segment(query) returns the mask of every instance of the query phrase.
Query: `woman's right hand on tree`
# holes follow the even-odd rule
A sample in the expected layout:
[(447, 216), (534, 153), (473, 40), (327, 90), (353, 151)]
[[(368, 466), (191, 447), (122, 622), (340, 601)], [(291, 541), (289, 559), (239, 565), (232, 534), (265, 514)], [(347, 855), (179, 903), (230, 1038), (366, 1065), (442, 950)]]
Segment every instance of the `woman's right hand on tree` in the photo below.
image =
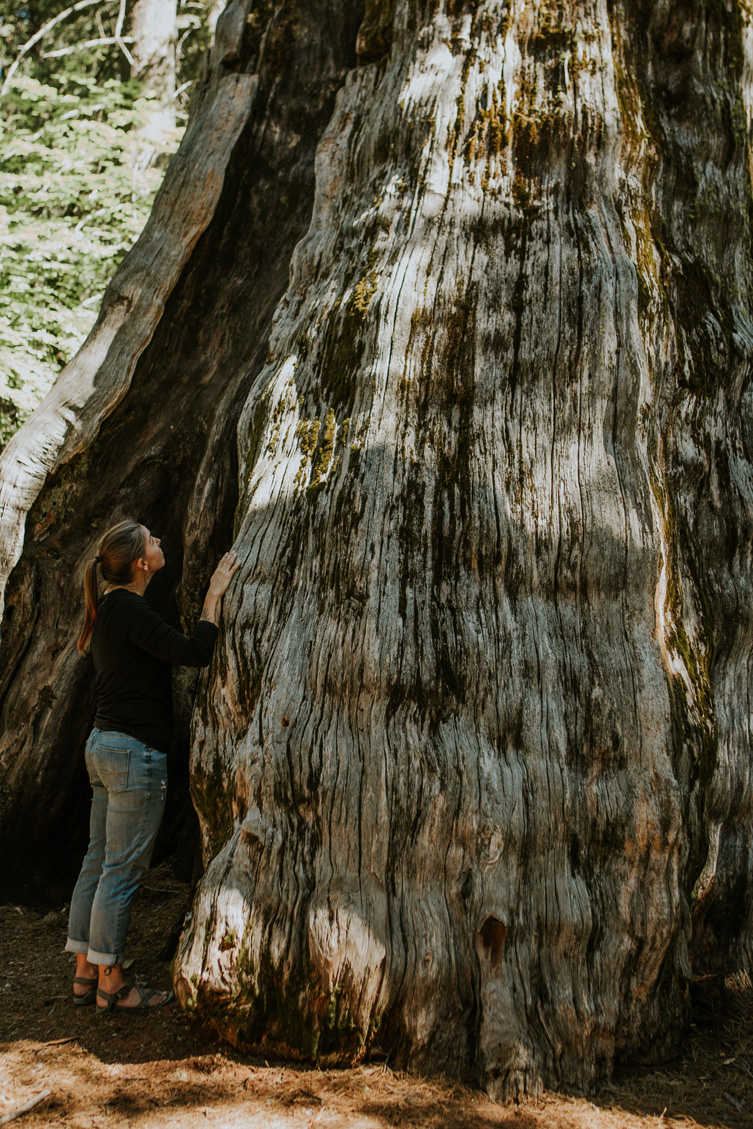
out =
[(233, 576), (240, 566), (240, 560), (236, 551), (232, 550), (223, 555), (210, 580), (209, 593), (218, 598), (222, 597), (228, 588)]

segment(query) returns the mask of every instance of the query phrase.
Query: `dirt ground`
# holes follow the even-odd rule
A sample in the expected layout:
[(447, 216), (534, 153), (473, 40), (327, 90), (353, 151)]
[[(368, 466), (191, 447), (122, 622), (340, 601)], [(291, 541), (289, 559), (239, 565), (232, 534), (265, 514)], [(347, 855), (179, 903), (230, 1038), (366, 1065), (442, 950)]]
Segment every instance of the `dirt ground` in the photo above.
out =
[[(443, 1079), (424, 1079), (377, 1065), (325, 1072), (247, 1058), (220, 1044), (215, 1034), (192, 1022), (175, 1006), (147, 1018), (122, 1016), (100, 1020), (91, 1008), (75, 1008), (70, 1001), (72, 958), (63, 952), (67, 921), (66, 912), (5, 904), (0, 908), (0, 1119), (47, 1090), (46, 1097), (12, 1124), (20, 1129), (102, 1129), (128, 1125), (138, 1129), (204, 1129), (208, 1124), (249, 1129), (398, 1129), (492, 1129), (644, 1129), (677, 1126), (740, 1129), (753, 1127), (753, 988), (745, 978), (701, 981), (696, 985), (694, 1023), (682, 1059), (660, 1069), (624, 1071), (612, 1084), (589, 1098), (551, 1093), (517, 1106), (496, 1106), (480, 1093)], [(138, 977), (156, 987), (169, 986), (168, 965), (188, 902), (188, 890), (165, 865), (150, 872), (135, 905), (129, 942)]]

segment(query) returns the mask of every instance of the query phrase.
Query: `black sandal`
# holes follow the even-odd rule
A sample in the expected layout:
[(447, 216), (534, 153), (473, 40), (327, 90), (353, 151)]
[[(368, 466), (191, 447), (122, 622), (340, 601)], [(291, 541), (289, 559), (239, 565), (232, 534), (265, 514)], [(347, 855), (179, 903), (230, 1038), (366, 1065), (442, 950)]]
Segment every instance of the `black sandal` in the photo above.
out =
[[(98, 1015), (105, 1015), (113, 1012), (143, 1014), (156, 1010), (174, 1001), (174, 991), (168, 991), (165, 998), (158, 1003), (152, 1004), (148, 1002), (163, 993), (152, 989), (146, 989), (136, 982), (126, 984), (114, 993), (109, 993), (101, 989), (97, 989), (96, 996), (106, 1002), (104, 1008), (98, 1005), (97, 1010)], [(139, 1003), (132, 1006), (117, 1006), (117, 1001), (126, 997), (134, 987), (139, 995)]]
[(74, 979), (74, 984), (85, 985), (91, 985), (90, 990), (80, 995), (73, 993), (73, 1003), (77, 1006), (84, 1006), (94, 1004), (96, 1000), (98, 977), (88, 978), (76, 976)]

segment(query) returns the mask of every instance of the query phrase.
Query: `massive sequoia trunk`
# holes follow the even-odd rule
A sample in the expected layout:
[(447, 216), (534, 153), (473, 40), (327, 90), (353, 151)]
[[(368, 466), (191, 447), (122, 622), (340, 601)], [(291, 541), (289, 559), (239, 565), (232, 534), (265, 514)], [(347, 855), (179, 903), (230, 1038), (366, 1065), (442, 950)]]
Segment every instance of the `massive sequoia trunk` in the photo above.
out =
[(78, 778), (71, 768), (91, 715), (88, 666), (74, 655), (75, 583), (100, 529), (128, 509), (167, 535), (174, 606), (188, 621), (197, 611), (203, 576), (232, 529), (244, 565), (226, 597), (218, 653), (194, 700), (190, 742), (192, 789), (202, 828), (204, 872), (174, 966), (180, 999), (238, 1045), (327, 1060), (389, 1052), (393, 1062), (474, 1075), (499, 1096), (560, 1082), (590, 1086), (619, 1058), (657, 1059), (677, 1048), (686, 1020), (692, 971), (751, 966), (753, 824), (748, 696), (752, 619), (750, 35), (741, 7), (730, 2), (368, 2), (363, 12), (336, 0), (248, 6), (234, 0), (224, 14), (189, 129), (146, 232), (113, 281), (92, 338), (3, 458), (3, 562), (10, 574), (3, 631), (2, 822), (8, 848), (43, 837), (63, 817)]

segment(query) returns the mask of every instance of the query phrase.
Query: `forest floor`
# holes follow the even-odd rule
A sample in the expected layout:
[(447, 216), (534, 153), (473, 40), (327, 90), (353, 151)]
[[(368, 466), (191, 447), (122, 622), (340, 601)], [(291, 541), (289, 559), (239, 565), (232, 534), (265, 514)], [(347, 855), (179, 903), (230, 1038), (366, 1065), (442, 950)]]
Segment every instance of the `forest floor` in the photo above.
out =
[[(324, 1071), (246, 1057), (219, 1043), (216, 1036), (173, 1006), (148, 1017), (97, 1018), (92, 1008), (75, 1008), (71, 1002), (72, 958), (63, 952), (67, 921), (65, 911), (9, 904), (0, 906), (0, 1120), (46, 1090), (49, 1095), (11, 1124), (19, 1129), (110, 1129), (126, 1125), (139, 1129), (204, 1129), (211, 1124), (232, 1129), (445, 1129), (646, 1129), (697, 1126), (734, 1129), (753, 1126), (753, 988), (745, 979), (705, 980), (696, 985), (693, 1025), (681, 1059), (660, 1068), (626, 1070), (590, 1098), (547, 1092), (541, 1099), (508, 1106), (495, 1105), (479, 1092), (444, 1079), (422, 1078), (378, 1065)], [(137, 898), (129, 940), (139, 977), (155, 987), (169, 986), (169, 963), (190, 892), (165, 865), (150, 872)]]

